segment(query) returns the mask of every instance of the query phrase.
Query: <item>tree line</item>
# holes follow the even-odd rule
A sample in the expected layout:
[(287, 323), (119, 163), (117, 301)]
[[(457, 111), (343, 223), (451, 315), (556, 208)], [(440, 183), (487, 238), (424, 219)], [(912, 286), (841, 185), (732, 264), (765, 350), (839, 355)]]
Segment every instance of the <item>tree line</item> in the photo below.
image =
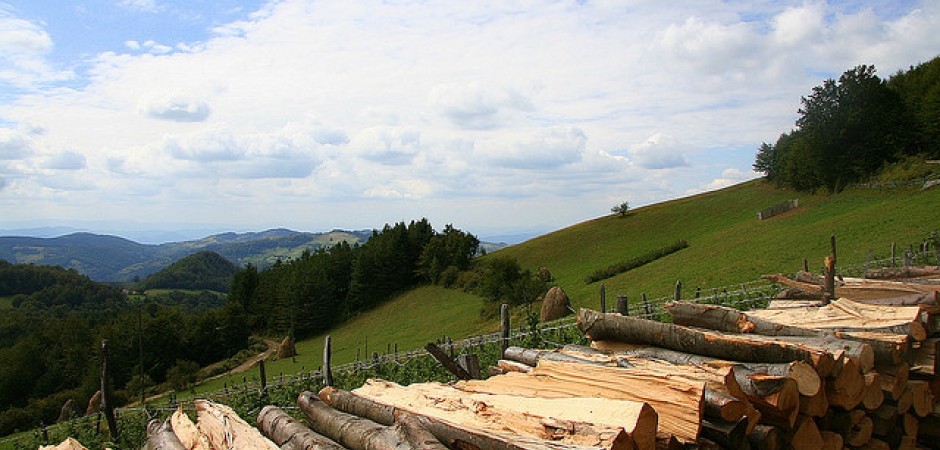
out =
[(259, 332), (276, 335), (290, 335), (301, 338), (324, 332), (341, 322), (421, 283), (436, 282), (445, 272), (466, 270), (479, 249), (479, 239), (448, 224), (440, 233), (435, 231), (426, 218), (408, 223), (400, 222), (375, 231), (365, 243), (353, 245), (341, 242), (331, 247), (304, 252), (299, 258), (278, 262), (264, 271), (250, 264), (236, 271), (228, 298), (243, 308), (253, 329)]
[(930, 61), (897, 73), (886, 80), (877, 77), (875, 66), (861, 65), (846, 71), (837, 79), (828, 79), (802, 99), (794, 129), (780, 135), (775, 143), (762, 143), (755, 158), (754, 169), (765, 174), (767, 179), (779, 185), (807, 192), (822, 188), (835, 193), (854, 183), (875, 175), (888, 164), (897, 162), (907, 157), (940, 158), (940, 56)]

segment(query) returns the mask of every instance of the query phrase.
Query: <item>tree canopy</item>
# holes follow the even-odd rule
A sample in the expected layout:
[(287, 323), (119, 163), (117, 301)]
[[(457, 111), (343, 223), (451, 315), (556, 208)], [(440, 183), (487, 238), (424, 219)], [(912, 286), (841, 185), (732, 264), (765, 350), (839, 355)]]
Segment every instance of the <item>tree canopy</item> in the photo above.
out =
[(940, 156), (937, 138), (940, 124), (940, 57), (906, 73), (900, 72), (887, 81), (878, 78), (874, 66), (860, 65), (843, 73), (838, 80), (828, 79), (802, 99), (795, 128), (789, 132), (781, 134), (775, 144), (762, 143), (755, 158), (754, 169), (765, 174), (768, 179), (780, 185), (807, 191), (823, 188), (834, 192), (876, 173), (887, 163), (892, 163), (906, 156), (921, 154), (931, 157)]

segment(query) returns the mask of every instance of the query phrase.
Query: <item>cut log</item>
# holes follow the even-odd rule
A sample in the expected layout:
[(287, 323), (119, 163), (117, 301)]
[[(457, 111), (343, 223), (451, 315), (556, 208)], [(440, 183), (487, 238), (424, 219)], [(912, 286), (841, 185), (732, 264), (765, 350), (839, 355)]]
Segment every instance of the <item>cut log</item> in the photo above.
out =
[(444, 450), (444, 446), (438, 442), (428, 442), (424, 441), (414, 442), (408, 440), (408, 432), (401, 426), (385, 426), (364, 418), (348, 414), (332, 408), (310, 392), (302, 392), (298, 398), (298, 405), (311, 425), (312, 429), (330, 438), (345, 447), (355, 450), (394, 449), (408, 449), (415, 448)]
[(511, 372), (515, 372), (526, 373), (532, 370), (533, 366), (522, 363), (515, 361), (501, 359), (497, 361), (497, 365), (504, 373)]
[(846, 445), (857, 447), (866, 443), (871, 439), (873, 427), (873, 422), (862, 410), (853, 410), (846, 412), (841, 412), (835, 411), (829, 424), (829, 429), (842, 435)]
[(896, 401), (900, 398), (905, 390), (909, 378), (910, 370), (910, 366), (904, 362), (897, 365), (881, 367), (879, 369), (879, 382), (888, 399)]
[(917, 306), (885, 306), (873, 305), (857, 302), (845, 298), (841, 298), (824, 307), (780, 310), (756, 310), (748, 312), (748, 318), (760, 318), (773, 323), (801, 328), (834, 331), (863, 331), (910, 335), (914, 340), (921, 341), (927, 338), (927, 332), (924, 322), (920, 319), (921, 308)]
[[(762, 396), (771, 393), (773, 388), (768, 385), (778, 382), (771, 377), (784, 377), (791, 378), (796, 382), (801, 395), (814, 395), (819, 392), (821, 380), (817, 372), (807, 363), (800, 361), (781, 363), (741, 363), (656, 347), (632, 345), (625, 349), (608, 341), (595, 341), (594, 345), (600, 348), (618, 348), (615, 354), (635, 358), (656, 359), (679, 365), (688, 365), (711, 370), (724, 376), (728, 368), (736, 367), (743, 373), (750, 374), (761, 373), (771, 376), (765, 379), (768, 386), (760, 386), (764, 380), (754, 378), (749, 382), (755, 389), (749, 394)], [(577, 348), (572, 345), (565, 350)]]
[(880, 381), (880, 374), (876, 372), (872, 372), (865, 374), (864, 379), (865, 384), (864, 393), (862, 399), (862, 405), (866, 410), (871, 411), (875, 410), (880, 407), (884, 400), (884, 392), (882, 389)]
[(435, 358), (446, 369), (460, 379), (465, 380), (472, 379), (471, 375), (453, 359), (442, 350), (435, 343), (427, 343), (424, 349)]
[[(909, 350), (909, 344), (906, 339), (869, 331), (849, 332), (835, 328), (814, 327), (798, 322), (779, 322), (779, 318), (790, 320), (794, 314), (808, 314), (804, 311), (813, 311), (833, 309), (839, 314), (843, 313), (839, 302), (825, 308), (812, 308), (790, 309), (786, 311), (768, 312), (768, 310), (757, 310), (745, 312), (722, 306), (680, 302), (674, 302), (666, 305), (676, 324), (702, 327), (720, 331), (759, 334), (769, 336), (786, 336), (809, 337), (828, 336), (840, 340), (835, 342), (857, 360), (862, 368), (867, 372), (875, 361), (883, 361), (890, 364), (895, 364), (901, 361), (902, 355)], [(868, 354), (869, 350), (860, 345), (845, 342), (840, 339), (862, 342), (871, 346), (872, 355)]]
[(606, 398), (531, 398), (502, 394), (469, 393), (440, 383), (419, 383), (404, 387), (387, 381), (373, 379), (354, 391), (356, 395), (418, 415), (458, 424), (474, 429), (497, 434), (504, 433), (576, 445), (597, 445), (607, 448), (634, 448), (653, 449), (655, 445), (657, 415), (654, 410), (644, 403), (614, 400)]
[(728, 449), (739, 449), (745, 446), (747, 435), (746, 431), (747, 427), (747, 420), (742, 420), (735, 422), (728, 422), (716, 419), (710, 419), (706, 417), (703, 419), (702, 432), (703, 437), (719, 444)]
[(825, 381), (822, 382), (822, 387), (816, 395), (810, 396), (800, 396), (800, 414), (806, 415), (812, 417), (823, 417), (829, 410), (829, 403), (827, 395), (826, 397)]
[(780, 362), (803, 361), (810, 363), (820, 372), (827, 374), (831, 371), (834, 362), (831, 356), (825, 351), (790, 342), (761, 340), (756, 340), (751, 335), (728, 335), (632, 317), (601, 313), (583, 308), (579, 312), (578, 326), (587, 337), (593, 340), (617, 340), (626, 342), (652, 345), (730, 360), (750, 362)]
[(89, 450), (79, 442), (72, 437), (68, 437), (57, 445), (40, 446), (38, 450)]
[(822, 450), (842, 450), (844, 445), (844, 440), (843, 436), (837, 433), (831, 431), (825, 430), (821, 430), (820, 433), (823, 441)]
[(824, 442), (819, 430), (813, 419), (806, 416), (800, 416), (794, 428), (790, 441), (791, 447), (795, 450), (818, 450), (823, 446)]
[(195, 400), (195, 404), (198, 418), (197, 427), (201, 433), (207, 437), (209, 442), (214, 449), (224, 449), (237, 448), (241, 450), (277, 450), (278, 446), (266, 438), (256, 429), (243, 420), (227, 406), (211, 402), (207, 400)]
[(930, 338), (920, 343), (913, 351), (913, 365), (912, 370), (924, 375), (932, 377), (938, 375), (938, 359), (936, 358), (938, 345), (940, 347), (940, 338)]
[(847, 360), (838, 375), (827, 380), (826, 387), (827, 391), (827, 395), (830, 405), (838, 407), (846, 410), (854, 409), (863, 399), (865, 392), (865, 379), (854, 360)]
[(921, 417), (925, 417), (933, 411), (934, 403), (934, 399), (929, 387), (928, 381), (922, 380), (909, 380), (906, 389), (911, 391), (912, 405), (911, 409), (916, 416)]
[(257, 422), (263, 433), (283, 450), (344, 450), (342, 446), (330, 439), (311, 430), (277, 407), (268, 405), (264, 407), (258, 415)]
[(172, 429), (184, 447), (188, 450), (210, 450), (211, 446), (206, 436), (201, 433), (193, 422), (182, 410), (182, 404), (173, 414), (170, 419)]
[(481, 381), (472, 380), (455, 384), (455, 388), (468, 392), (509, 395), (521, 397), (532, 397), (563, 399), (598, 397), (616, 400), (629, 400), (648, 404), (659, 413), (659, 430), (675, 436), (684, 443), (694, 443), (699, 435), (701, 420), (704, 414), (704, 397), (705, 383), (699, 380), (682, 377), (674, 368), (663, 367), (658, 372), (648, 365), (642, 371), (611, 367), (543, 361), (529, 374), (511, 373)]
[(897, 267), (870, 269), (866, 270), (865, 277), (869, 279), (893, 279), (906, 278), (940, 276), (940, 269), (936, 266), (927, 266), (925, 267)]
[(176, 435), (173, 430), (169, 420), (163, 421), (155, 419), (148, 422), (147, 431), (148, 436), (143, 448), (145, 450), (185, 450), (185, 448)]
[[(440, 441), (450, 448), (473, 450), (491, 449), (496, 450), (557, 450), (566, 446), (553, 444), (518, 436), (507, 436), (496, 433), (487, 433), (458, 426), (449, 422), (414, 413), (414, 417)], [(326, 403), (339, 410), (352, 415), (364, 417), (381, 424), (388, 425), (393, 425), (396, 412), (396, 407), (376, 402), (349, 392), (328, 387), (320, 391), (319, 396)]]
[[(627, 352), (614, 355), (587, 347), (570, 345), (560, 351), (525, 349), (514, 347), (507, 348), (505, 355), (537, 364), (539, 360), (583, 364), (624, 367), (630, 369), (643, 370), (652, 364), (651, 371), (661, 371), (668, 370), (663, 362), (684, 367), (676, 367), (674, 372), (679, 373), (682, 377), (704, 382), (706, 386), (704, 395), (705, 415), (728, 422), (737, 422), (743, 417), (754, 411), (745, 398), (740, 395), (736, 396), (737, 387), (728, 385), (735, 383), (735, 376), (732, 372), (733, 363), (654, 347), (645, 347), (645, 351)], [(761, 396), (768, 396), (777, 390), (767, 387)], [(748, 431), (756, 424), (756, 419), (749, 422)], [(804, 364), (807, 370), (816, 375), (812, 368)], [(761, 381), (753, 380), (754, 385), (760, 385)], [(781, 364), (779, 370), (788, 365)], [(772, 369), (775, 365), (766, 365)]]
[(781, 450), (786, 448), (785, 436), (783, 431), (777, 427), (765, 425), (758, 425), (753, 432), (748, 435), (749, 444), (753, 450)]

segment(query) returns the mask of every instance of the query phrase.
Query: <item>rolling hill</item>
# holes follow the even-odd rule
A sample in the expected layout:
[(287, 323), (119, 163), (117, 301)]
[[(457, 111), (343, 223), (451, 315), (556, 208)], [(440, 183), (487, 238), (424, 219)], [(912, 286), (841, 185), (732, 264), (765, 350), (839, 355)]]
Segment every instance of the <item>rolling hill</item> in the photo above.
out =
[(240, 266), (250, 263), (260, 267), (267, 267), (277, 260), (299, 256), (306, 249), (312, 250), (342, 241), (353, 242), (364, 242), (372, 234), (371, 230), (349, 231), (338, 230), (322, 233), (301, 232), (285, 229), (273, 229), (261, 232), (243, 233), (225, 233), (209, 236), (198, 240), (152, 245), (141, 244), (121, 237), (88, 233), (76, 233), (54, 238), (43, 238), (10, 236), (0, 237), (0, 258), (9, 262), (42, 265), (54, 265), (75, 269), (97, 281), (130, 281), (136, 278), (142, 279), (166, 267), (185, 256), (202, 251), (212, 251)]
[[(940, 229), (940, 188), (925, 190), (913, 187), (887, 190), (855, 189), (836, 194), (809, 195), (784, 189), (756, 180), (712, 192), (643, 207), (623, 217), (609, 215), (575, 225), (487, 255), (515, 257), (526, 269), (548, 268), (576, 306), (598, 307), (599, 285), (605, 284), (608, 300), (622, 294), (636, 300), (642, 292), (654, 297), (670, 295), (678, 279), (689, 289), (708, 288), (751, 281), (766, 273), (796, 272), (806, 257), (812, 267), (821, 267), (824, 256), (828, 255), (830, 234), (837, 235), (840, 266), (865, 263), (870, 249), (876, 258), (889, 255), (892, 242), (902, 248), (922, 242), (932, 231)], [(397, 344), (400, 351), (415, 349), (444, 335), (457, 339), (498, 330), (497, 319), (481, 319), (479, 312), (484, 303), (483, 299), (459, 290), (426, 285), (406, 293), (331, 330), (335, 363), (351, 362), (364, 347), (382, 351)], [(586, 283), (585, 276), (595, 270), (645, 253), (680, 239), (689, 240), (689, 247), (641, 267), (597, 283)], [(297, 343), (300, 354), (294, 360), (284, 359), (269, 363), (268, 373), (294, 373), (321, 365), (323, 335)], [(756, 212), (793, 198), (799, 198), (799, 208), (760, 222)], [(241, 383), (241, 376), (217, 379), (199, 388), (200, 392), (221, 388), (224, 383)]]

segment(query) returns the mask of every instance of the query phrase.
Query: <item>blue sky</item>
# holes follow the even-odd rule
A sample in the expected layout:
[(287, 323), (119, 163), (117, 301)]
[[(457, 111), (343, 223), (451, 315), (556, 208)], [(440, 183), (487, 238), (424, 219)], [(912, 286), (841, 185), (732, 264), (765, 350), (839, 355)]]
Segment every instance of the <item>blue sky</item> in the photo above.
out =
[(792, 128), (800, 98), (821, 82), (859, 64), (874, 64), (883, 77), (940, 54), (940, 2), (611, 1), (435, 2), (93, 0), (88, 1), (0, 1), (0, 228), (118, 224), (108, 228), (255, 230), (280, 226), (303, 230), (380, 227), (384, 223), (426, 217), (439, 227), (448, 223), (481, 234), (554, 229), (603, 215), (623, 200), (637, 206), (715, 189), (757, 176), (750, 169), (757, 146)]

